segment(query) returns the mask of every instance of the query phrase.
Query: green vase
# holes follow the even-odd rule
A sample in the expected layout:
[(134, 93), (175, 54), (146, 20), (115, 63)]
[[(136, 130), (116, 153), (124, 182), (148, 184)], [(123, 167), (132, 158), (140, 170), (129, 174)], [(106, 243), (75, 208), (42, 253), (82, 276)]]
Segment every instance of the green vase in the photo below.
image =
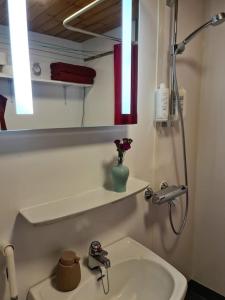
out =
[(125, 192), (126, 190), (126, 186), (129, 175), (129, 168), (121, 163), (117, 163), (119, 164), (115, 166), (112, 168), (112, 178), (113, 188), (115, 192)]

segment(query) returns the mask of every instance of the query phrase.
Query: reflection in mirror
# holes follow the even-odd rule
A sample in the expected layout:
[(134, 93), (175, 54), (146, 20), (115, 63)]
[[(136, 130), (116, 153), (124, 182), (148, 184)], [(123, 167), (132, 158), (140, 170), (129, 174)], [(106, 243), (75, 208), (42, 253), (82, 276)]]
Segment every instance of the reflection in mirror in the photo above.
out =
[[(27, 0), (27, 15), (30, 61), (30, 70), (26, 72), (24, 62), (19, 74), (12, 70), (12, 62), (11, 55), (16, 47), (11, 43), (12, 53), (10, 49), (9, 26), (8, 18), (7, 1), (1, 1), (0, 20), (0, 72), (0, 115), (1, 129), (11, 130), (57, 128), (108, 126), (119, 124), (132, 124), (137, 122), (137, 62), (138, 24), (138, 0), (79, 0), (73, 1), (51, 0)], [(15, 95), (17, 95), (16, 79), (13, 86), (12, 78), (19, 78), (22, 87), (30, 71), (32, 79), (33, 105), (34, 114), (18, 114), (18, 106), (16, 112)], [(26, 53), (19, 52), (17, 57), (24, 59)], [(22, 101), (29, 99), (27, 94)], [(12, 27), (12, 20), (9, 25)], [(27, 85), (26, 93), (29, 90)]]

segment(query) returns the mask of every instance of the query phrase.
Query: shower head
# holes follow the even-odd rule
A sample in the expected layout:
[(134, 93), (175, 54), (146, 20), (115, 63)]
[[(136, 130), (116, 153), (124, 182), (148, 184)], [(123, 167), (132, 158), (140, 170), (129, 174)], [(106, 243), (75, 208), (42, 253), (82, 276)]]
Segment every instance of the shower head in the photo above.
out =
[(225, 23), (225, 12), (221, 12), (211, 18), (209, 21), (198, 28), (189, 35), (180, 43), (176, 45), (176, 54), (181, 54), (184, 52), (185, 48), (186, 45), (199, 33), (203, 30), (209, 27), (210, 26), (216, 26), (222, 24), (224, 21)]
[(222, 24), (224, 21), (225, 23), (225, 13), (223, 12), (220, 13), (216, 15), (211, 18), (211, 25), (216, 26)]

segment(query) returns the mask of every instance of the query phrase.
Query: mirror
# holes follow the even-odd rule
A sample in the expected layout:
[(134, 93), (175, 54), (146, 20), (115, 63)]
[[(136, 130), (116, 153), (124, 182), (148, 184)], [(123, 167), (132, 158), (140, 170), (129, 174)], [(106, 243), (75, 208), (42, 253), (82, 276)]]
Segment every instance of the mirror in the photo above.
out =
[(4, 0), (0, 2), (1, 7), (0, 14), (0, 130), (23, 130), (55, 128), (110, 126), (122, 124), (137, 124), (138, 31), (138, 14), (139, 0), (70, 0), (66, 1), (58, 0), (22, 0), (18, 1)]

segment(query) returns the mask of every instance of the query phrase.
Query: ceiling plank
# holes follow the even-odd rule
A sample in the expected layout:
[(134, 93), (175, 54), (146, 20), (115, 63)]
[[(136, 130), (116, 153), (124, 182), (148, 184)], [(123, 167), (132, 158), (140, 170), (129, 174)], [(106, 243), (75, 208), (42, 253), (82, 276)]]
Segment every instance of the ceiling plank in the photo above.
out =
[[(82, 29), (95, 32), (94, 27), (97, 24), (98, 27), (102, 27), (104, 33), (105, 32), (107, 31), (104, 28), (105, 25), (108, 19), (109, 20), (114, 16), (118, 17), (118, 21), (119, 19), (121, 20), (121, 11), (120, 7), (116, 6), (114, 6), (109, 10), (105, 10), (104, 13), (97, 14), (93, 16), (92, 17), (91, 19), (82, 21), (75, 25), (77, 26), (81, 29)], [(69, 30), (65, 30), (63, 33), (59, 34), (61, 37), (66, 38), (70, 36), (71, 35), (71, 31)], [(118, 27), (121, 25), (121, 21), (119, 21), (116, 27)], [(91, 37), (89, 36), (87, 36), (87, 39)], [(74, 25), (73, 23), (70, 24)]]
[[(65, 30), (65, 29), (62, 24), (64, 19), (74, 13), (75, 12), (74, 8), (72, 11), (70, 8), (70, 12), (69, 10), (65, 16), (65, 13), (62, 13), (57, 16), (57, 20), (59, 20), (59, 24), (56, 26), (54, 26), (54, 24), (51, 20), (45, 23), (43, 27), (44, 27), (44, 30), (41, 32), (48, 34), (55, 36), (56, 36)], [(82, 16), (82, 18), (79, 17), (76, 22), (76, 24), (83, 23), (85, 20), (85, 24), (94, 17), (98, 14), (102, 13), (105, 9), (111, 9), (112, 6), (115, 6), (116, 3), (120, 1), (118, 0), (107, 0), (109, 1), (105, 2), (105, 5), (98, 8), (98, 10), (95, 10), (95, 14), (94, 12), (84, 13), (86, 14)]]
[[(27, 0), (28, 20), (28, 26), (29, 30), (40, 33), (72, 40), (83, 41), (93, 38), (90, 36), (70, 31), (64, 28), (62, 24), (63, 20), (81, 8), (93, 1), (94, 0)], [(107, 0), (92, 9), (76, 19), (70, 24), (82, 29), (99, 33), (104, 33), (116, 27), (121, 26), (121, 0)], [(7, 25), (8, 23), (7, 4), (7, 0), (0, 0), (0, 24)], [(138, 0), (133, 0), (133, 18), (138, 18)]]

